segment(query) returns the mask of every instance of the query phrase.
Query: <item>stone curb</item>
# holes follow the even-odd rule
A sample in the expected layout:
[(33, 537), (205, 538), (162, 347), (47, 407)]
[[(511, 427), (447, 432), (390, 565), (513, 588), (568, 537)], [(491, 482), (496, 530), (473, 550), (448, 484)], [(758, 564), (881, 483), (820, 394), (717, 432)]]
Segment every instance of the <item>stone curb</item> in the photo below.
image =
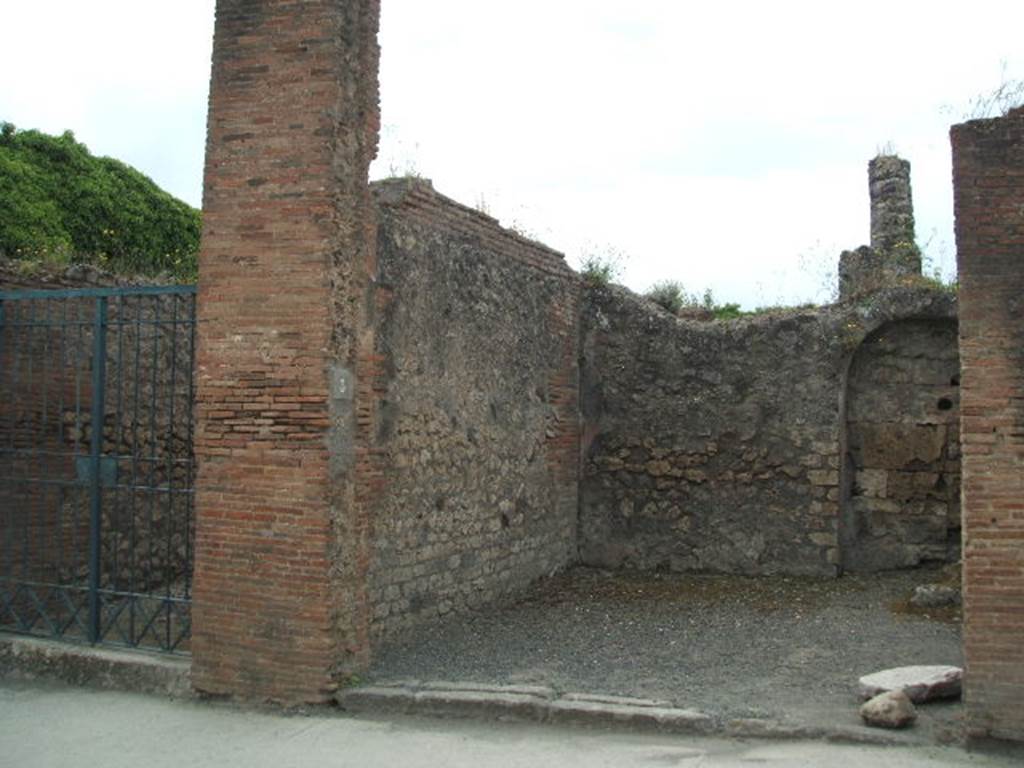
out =
[(0, 635), (0, 678), (29, 681), (50, 680), (80, 686), (164, 695), (173, 698), (191, 698), (193, 694), (190, 676), (191, 666), (190, 659), (162, 656), (141, 651), (103, 649), (24, 637)]
[[(897, 734), (847, 726), (813, 727), (765, 719), (738, 719), (723, 721), (694, 709), (674, 707), (669, 701), (572, 692), (563, 694), (543, 685), (492, 685), (467, 682), (422, 682), (412, 680), (343, 689), (334, 698), (343, 711), (351, 712), (529, 722), (563, 725), (610, 727), (677, 734), (783, 740), (824, 740), (837, 743), (880, 745), (900, 745), (911, 743)], [(94, 648), (32, 638), (0, 635), (0, 678), (29, 681), (50, 680), (77, 686), (138, 692), (184, 699), (196, 697), (190, 682), (190, 660), (147, 653)]]
[(839, 743), (886, 745), (906, 744), (907, 740), (891, 734), (852, 727), (823, 728), (788, 724), (766, 719), (740, 719), (721, 721), (694, 709), (676, 707), (665, 701), (579, 693), (560, 694), (544, 686), (509, 686), (468, 683), (424, 683), (407, 681), (399, 683), (346, 688), (337, 694), (336, 701), (343, 710), (355, 714), (368, 713), (517, 721), (553, 724), (612, 727), (677, 734), (761, 739), (822, 740)]

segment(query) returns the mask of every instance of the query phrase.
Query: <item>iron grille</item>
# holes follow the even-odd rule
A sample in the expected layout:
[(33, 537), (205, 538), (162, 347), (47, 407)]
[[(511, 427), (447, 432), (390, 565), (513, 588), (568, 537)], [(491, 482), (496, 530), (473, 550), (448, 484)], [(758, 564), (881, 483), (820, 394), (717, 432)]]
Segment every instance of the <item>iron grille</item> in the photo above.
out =
[(195, 287), (171, 287), (0, 292), (0, 629), (82, 642), (115, 644), (171, 652), (189, 651), (194, 526), (193, 381), (195, 337)]

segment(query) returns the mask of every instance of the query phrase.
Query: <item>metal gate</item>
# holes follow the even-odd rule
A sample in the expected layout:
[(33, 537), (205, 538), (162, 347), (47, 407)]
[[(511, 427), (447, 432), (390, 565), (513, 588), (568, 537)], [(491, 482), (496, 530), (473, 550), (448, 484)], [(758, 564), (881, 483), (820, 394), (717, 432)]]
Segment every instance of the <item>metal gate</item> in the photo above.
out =
[(189, 651), (194, 526), (193, 381), (195, 326), (195, 287), (176, 287), (0, 292), (0, 630), (93, 643), (105, 643), (172, 652)]

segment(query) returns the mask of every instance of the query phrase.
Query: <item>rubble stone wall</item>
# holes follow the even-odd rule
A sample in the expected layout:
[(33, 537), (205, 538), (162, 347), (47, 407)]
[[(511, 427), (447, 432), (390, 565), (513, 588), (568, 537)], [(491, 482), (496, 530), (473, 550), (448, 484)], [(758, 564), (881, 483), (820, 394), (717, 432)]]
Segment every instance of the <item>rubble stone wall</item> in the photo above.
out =
[[(623, 289), (595, 286), (586, 292), (582, 315), (582, 406), (585, 424), (580, 523), (580, 552), (583, 563), (611, 567), (762, 574), (835, 575), (842, 564), (841, 543), (847, 535), (841, 510), (850, 503), (845, 458), (848, 444), (844, 414), (848, 365), (863, 342), (889, 322), (908, 317), (947, 319), (955, 316), (955, 301), (941, 292), (907, 288), (883, 292), (862, 303), (715, 322), (681, 320)], [(893, 413), (901, 413), (901, 393), (887, 384), (878, 392)], [(952, 337), (934, 357), (948, 362)]]
[(378, 637), (434, 617), (491, 602), (575, 561), (578, 469), (577, 278), (558, 253), (499, 227), (495, 220), (437, 194), (425, 180), (394, 180), (374, 185), (380, 208), (377, 345), (383, 373), (378, 383), (380, 417), (375, 449), (383, 455), (384, 489), (374, 505), (374, 547), (369, 590), (374, 611), (373, 632)]

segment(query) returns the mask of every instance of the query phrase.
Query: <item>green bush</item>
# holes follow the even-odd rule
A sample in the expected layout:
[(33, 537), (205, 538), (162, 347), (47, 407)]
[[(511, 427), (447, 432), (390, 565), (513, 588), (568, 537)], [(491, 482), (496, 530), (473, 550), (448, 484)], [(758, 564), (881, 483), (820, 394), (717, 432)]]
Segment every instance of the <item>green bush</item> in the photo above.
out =
[(594, 284), (607, 285), (614, 281), (620, 275), (621, 268), (610, 260), (600, 256), (590, 255), (581, 259), (580, 271), (584, 279)]
[(154, 182), (130, 166), (110, 158), (96, 158), (68, 131), (56, 138), (33, 130), (17, 131), (9, 122), (0, 126), (0, 255), (15, 259), (89, 263), (122, 273), (154, 275), (165, 272), (182, 281), (194, 281), (201, 226), (199, 212), (159, 188)]
[(696, 297), (686, 292), (680, 282), (671, 280), (656, 282), (643, 296), (649, 300), (657, 304), (672, 314), (677, 314), (685, 307), (695, 307), (699, 305)]
[(671, 313), (677, 315), (686, 310), (702, 310), (709, 319), (726, 320), (742, 317), (750, 313), (744, 312), (738, 303), (718, 304), (711, 289), (706, 289), (700, 297), (695, 294), (687, 292), (680, 282), (672, 280), (666, 280), (655, 283), (643, 296), (649, 300), (657, 304)]
[(726, 320), (742, 317), (749, 314), (743, 311), (738, 303), (727, 303), (722, 305), (715, 305), (712, 309), (715, 319)]

